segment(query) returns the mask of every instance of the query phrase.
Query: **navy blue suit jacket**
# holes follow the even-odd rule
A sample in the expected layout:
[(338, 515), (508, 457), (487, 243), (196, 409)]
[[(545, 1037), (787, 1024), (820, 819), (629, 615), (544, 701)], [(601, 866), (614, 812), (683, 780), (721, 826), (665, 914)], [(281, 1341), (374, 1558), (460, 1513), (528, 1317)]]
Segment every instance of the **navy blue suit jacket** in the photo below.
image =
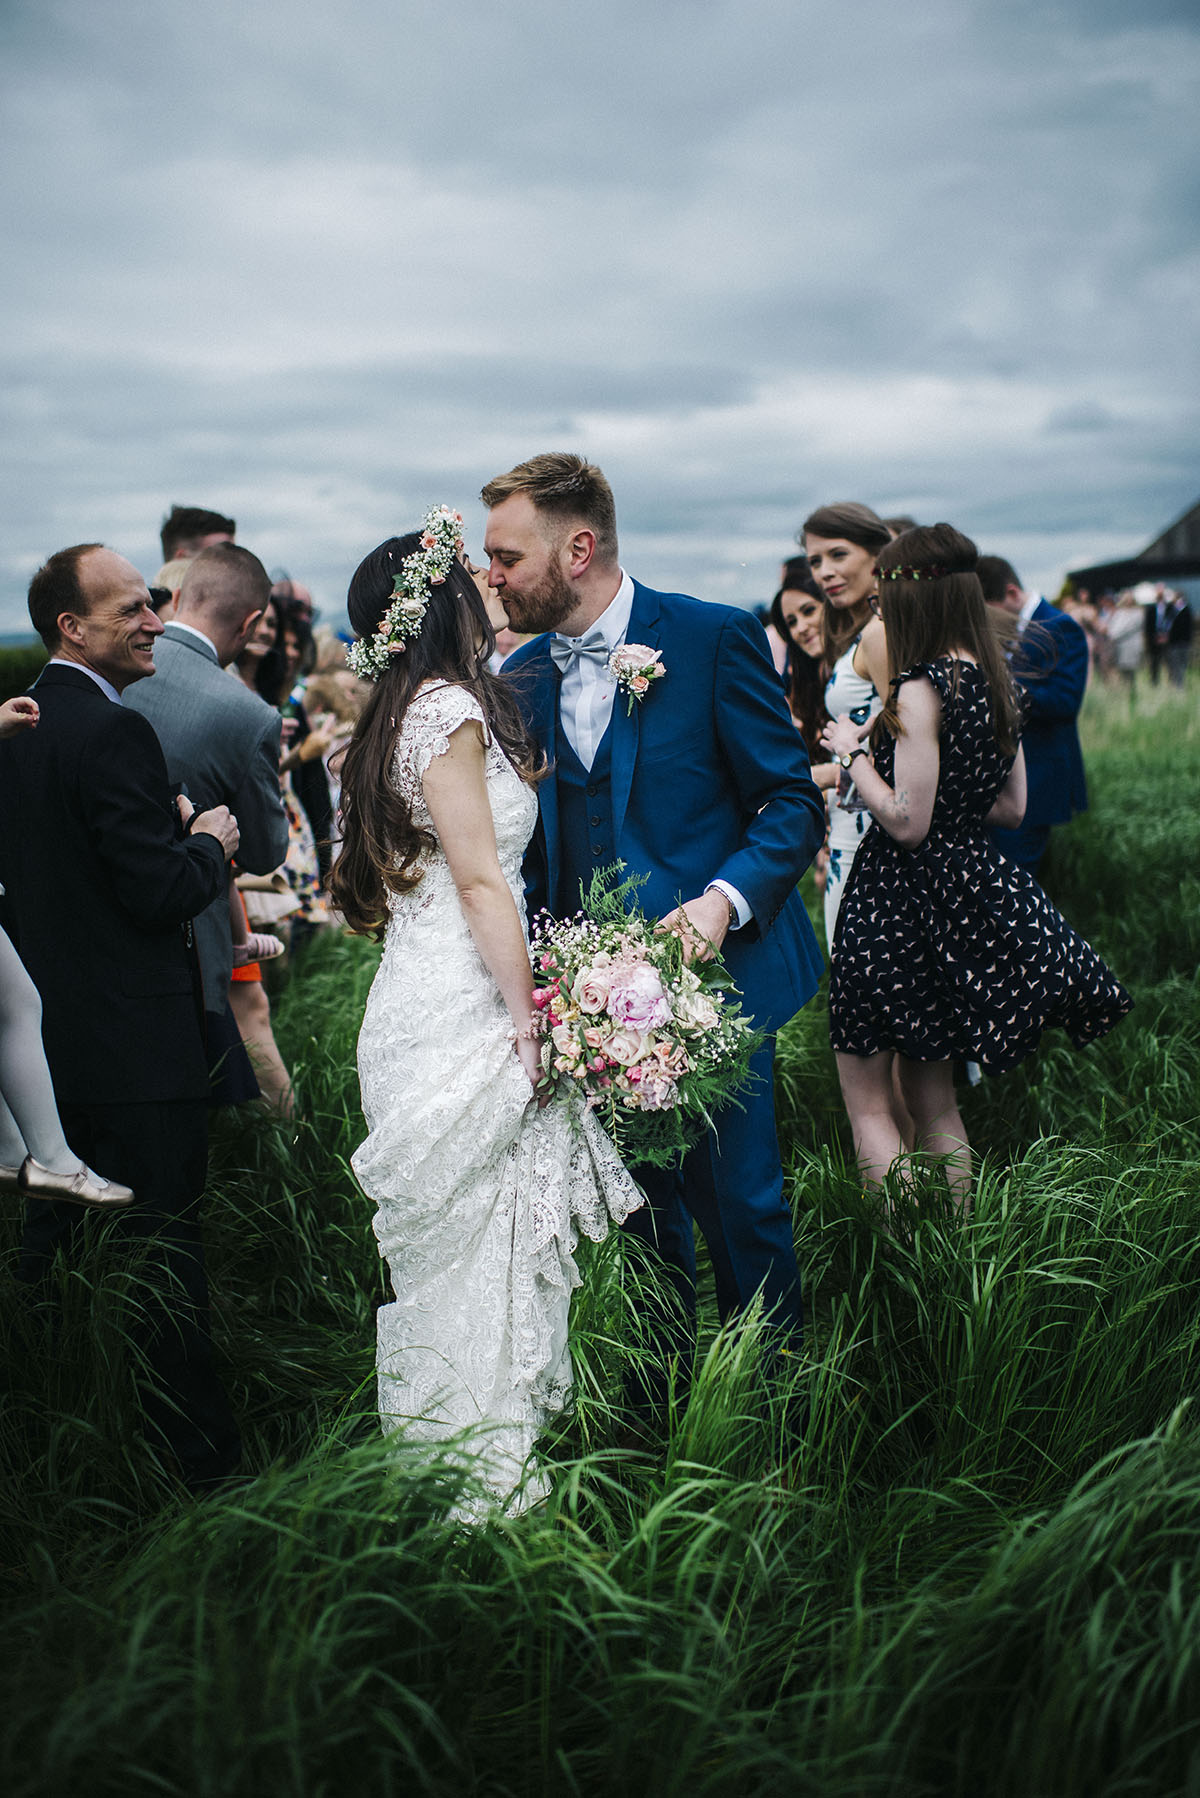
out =
[[(807, 753), (789, 715), (763, 630), (757, 619), (733, 608), (654, 591), (636, 583), (627, 641), (661, 650), (665, 673), (630, 710), (623, 691), (615, 695), (612, 724), (612, 796), (616, 853), (631, 872), (648, 876), (637, 900), (653, 918), (698, 895), (716, 878), (724, 878), (743, 895), (753, 910), (754, 922), (726, 937), (722, 952), (750, 1013), (768, 1031), (779, 1028), (813, 995), (824, 962), (795, 886), (824, 838), (824, 808), (810, 775)], [(553, 764), (558, 750), (558, 676), (545, 634), (515, 652), (504, 665), (534, 736)], [(557, 784), (552, 774), (539, 787), (539, 822), (525, 859), (529, 910), (575, 910), (577, 898), (557, 892), (559, 858)]]
[(1042, 599), (1014, 649), (1010, 668), (1026, 700), (1023, 734), (1028, 787), (1024, 827), (1061, 824), (1087, 806), (1086, 784), (1076, 721), (1084, 697), (1088, 672), (1088, 644), (1082, 628), (1069, 616)]

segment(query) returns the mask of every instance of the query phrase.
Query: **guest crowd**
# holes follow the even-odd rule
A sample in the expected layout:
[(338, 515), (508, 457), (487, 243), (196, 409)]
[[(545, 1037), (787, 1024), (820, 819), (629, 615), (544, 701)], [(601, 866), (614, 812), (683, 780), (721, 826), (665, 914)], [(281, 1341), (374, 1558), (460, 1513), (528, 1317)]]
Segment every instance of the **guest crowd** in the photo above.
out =
[(291, 1080), (274, 1041), (263, 967), (334, 922), (324, 887), (335, 835), (332, 759), (351, 731), (361, 698), (338, 638), (314, 629), (311, 593), (286, 577), (272, 581), (257, 556), (235, 542), (235, 521), (208, 510), (175, 508), (162, 526), (163, 566), (150, 589), (131, 563), (101, 544), (80, 544), (51, 556), (30, 583), (29, 615), (50, 656), (31, 693), (0, 707), (0, 879), (5, 887), (0, 956), (0, 1184), (29, 1200), (18, 1274), (37, 1317), (53, 1330), (54, 1262), (73, 1251), (86, 1210), (119, 1211), (122, 1231), (144, 1251), (135, 1323), (145, 1374), (144, 1410), (175, 1476), (197, 1491), (227, 1477), (240, 1462), (239, 1433), (213, 1361), (200, 1221), (212, 1105), (261, 1101), (285, 1119), (293, 1112)]
[[(141, 1318), (146, 1413), (170, 1470), (196, 1492), (223, 1481), (239, 1466), (239, 1432), (213, 1360), (200, 1221), (211, 1107), (255, 1103), (290, 1119), (293, 1083), (272, 1034), (269, 964), (299, 966), (314, 934), (342, 926), (328, 888), (339, 845), (339, 766), (371, 689), (349, 671), (343, 638), (318, 624), (311, 592), (237, 543), (235, 520), (198, 507), (174, 508), (162, 524), (162, 565), (149, 588), (130, 562), (98, 543), (52, 554), (30, 583), (29, 615), (51, 658), (30, 693), (0, 705), (0, 1185), (28, 1201), (19, 1271), (34, 1319), (53, 1329), (54, 1261), (71, 1254), (87, 1211), (111, 1211), (148, 1258)], [(1051, 833), (1088, 804), (1076, 723), (1090, 671), (1132, 684), (1140, 667), (1182, 684), (1193, 628), (1188, 603), (1166, 590), (1045, 601), (1001, 555), (980, 555), (962, 534), (838, 501), (808, 513), (754, 646), (780, 678), (774, 697), (826, 809), (827, 831), (815, 864), (832, 967), (832, 1040), (863, 1179), (883, 1188), (914, 1148), (938, 1156), (959, 1205), (969, 1205), (970, 1159), (953, 1079), (970, 1062), (997, 1073), (1030, 1051), (1045, 1024), (1062, 1023), (1080, 1044), (1113, 1024), (1130, 1003), (1112, 976), (1058, 915), (1036, 884)], [(491, 669), (529, 639), (501, 625)]]

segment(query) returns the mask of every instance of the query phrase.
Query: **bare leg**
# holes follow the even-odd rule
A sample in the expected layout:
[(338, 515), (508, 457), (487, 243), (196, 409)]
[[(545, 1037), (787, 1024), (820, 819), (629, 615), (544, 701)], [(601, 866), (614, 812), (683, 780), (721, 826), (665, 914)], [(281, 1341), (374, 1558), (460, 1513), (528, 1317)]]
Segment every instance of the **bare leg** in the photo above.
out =
[(957, 1104), (951, 1062), (918, 1063), (899, 1056), (898, 1060), (901, 1083), (916, 1126), (916, 1148), (943, 1158), (950, 1190), (960, 1211), (968, 1212), (971, 1198), (971, 1155), (964, 1124)]
[(291, 1077), (280, 1055), (271, 1027), (269, 1001), (261, 981), (233, 981), (230, 986), (230, 1000), (239, 1031), (244, 1041), (265, 1099), (282, 1117), (291, 1118), (294, 1114)]
[(900, 1067), (901, 1058), (897, 1056), (893, 1061), (891, 1086), (892, 1090), (892, 1110), (897, 1129), (905, 1147), (910, 1149), (916, 1146), (917, 1130), (904, 1093)]
[(0, 1094), (0, 1165), (18, 1168), (28, 1152), (44, 1168), (58, 1174), (73, 1174), (80, 1168), (80, 1157), (70, 1149), (63, 1131), (43, 1047), (41, 1031), (42, 1008), (39, 995), (5, 932), (0, 928)]
[(244, 902), (236, 883), (236, 878), (232, 873), (229, 878), (228, 893), (228, 902), (232, 943), (235, 947), (245, 944), (249, 934), (247, 914)]
[(838, 1051), (835, 1056), (843, 1096), (852, 1130), (855, 1154), (862, 1176), (869, 1185), (880, 1185), (889, 1171), (904, 1154), (905, 1146), (894, 1112), (893, 1100), (892, 1051), (885, 1051), (865, 1058)]

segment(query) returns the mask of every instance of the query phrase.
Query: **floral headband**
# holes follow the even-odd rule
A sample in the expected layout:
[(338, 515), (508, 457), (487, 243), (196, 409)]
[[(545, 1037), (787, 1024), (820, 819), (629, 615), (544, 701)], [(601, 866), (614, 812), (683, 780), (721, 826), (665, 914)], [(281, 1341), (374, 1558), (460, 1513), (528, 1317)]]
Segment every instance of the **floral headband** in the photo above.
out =
[(899, 565), (885, 569), (876, 569), (877, 580), (905, 580), (914, 581), (943, 578), (956, 574), (974, 572), (973, 569), (951, 566), (934, 563), (926, 566)]
[(404, 652), (406, 640), (419, 636), (433, 587), (442, 585), (463, 546), (463, 520), (461, 514), (444, 505), (430, 509), (424, 517), (419, 549), (406, 556), (394, 576), (393, 599), (372, 636), (358, 639), (347, 652), (347, 664), (357, 677), (376, 682), (387, 672), (394, 656)]

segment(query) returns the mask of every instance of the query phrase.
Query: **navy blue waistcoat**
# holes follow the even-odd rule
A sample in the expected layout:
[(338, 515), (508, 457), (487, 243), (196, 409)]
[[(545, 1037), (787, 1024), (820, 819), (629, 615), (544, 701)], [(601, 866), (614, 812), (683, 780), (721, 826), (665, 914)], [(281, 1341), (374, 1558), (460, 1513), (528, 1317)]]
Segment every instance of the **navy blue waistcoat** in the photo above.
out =
[(572, 916), (580, 907), (580, 887), (585, 893), (595, 869), (610, 866), (616, 859), (611, 782), (611, 755), (612, 735), (611, 722), (602, 739), (590, 770), (584, 767), (560, 726), (556, 773), (560, 836), (560, 868), (555, 910), (558, 916)]

